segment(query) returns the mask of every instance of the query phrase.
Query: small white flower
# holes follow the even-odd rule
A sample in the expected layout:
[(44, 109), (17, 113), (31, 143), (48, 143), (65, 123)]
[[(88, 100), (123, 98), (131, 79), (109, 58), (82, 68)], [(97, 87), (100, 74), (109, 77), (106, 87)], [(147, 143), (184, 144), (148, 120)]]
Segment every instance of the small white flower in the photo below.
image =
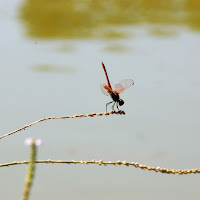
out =
[(43, 145), (43, 143), (42, 139), (37, 139), (35, 142), (36, 145), (39, 146)]
[(34, 143), (32, 142), (35, 142), (35, 145), (38, 146), (42, 145), (43, 143), (42, 139), (38, 139), (34, 141), (32, 138), (29, 138), (25, 139), (25, 140), (24, 144), (28, 146), (30, 146)]
[(32, 145), (33, 139), (31, 138), (26, 138), (24, 142), (24, 144), (28, 146)]

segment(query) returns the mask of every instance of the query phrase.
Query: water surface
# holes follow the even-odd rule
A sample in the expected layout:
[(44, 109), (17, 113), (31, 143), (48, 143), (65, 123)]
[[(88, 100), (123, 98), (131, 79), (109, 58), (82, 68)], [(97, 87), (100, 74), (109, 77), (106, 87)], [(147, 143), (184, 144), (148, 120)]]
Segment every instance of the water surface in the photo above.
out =
[[(180, 169), (191, 168), (198, 168), (200, 164), (198, 157), (199, 147), (200, 80), (199, 55), (200, 50), (199, 19), (200, 2), (194, 0), (186, 1), (134, 1), (74, 1), (17, 0), (10, 2), (1, 1), (0, 12), (0, 20), (1, 34), (0, 41), (1, 67), (0, 80), (1, 102), (0, 107), (1, 135), (7, 133), (39, 119), (50, 116), (62, 116), (105, 111), (105, 104), (111, 100), (100, 92), (100, 84), (106, 82), (104, 73), (101, 66), (101, 61), (105, 63), (112, 85), (125, 78), (133, 78), (136, 84), (121, 95), (125, 102), (123, 108), (126, 112), (126, 116), (118, 116), (74, 119), (49, 121), (38, 124), (24, 131), (4, 139), (0, 141), (1, 163), (24, 160), (28, 159), (29, 149), (23, 145), (25, 137), (42, 138), (45, 146), (39, 148), (38, 159), (79, 160), (124, 160), (137, 162), (148, 165)], [(179, 199), (198, 198), (198, 175), (183, 176), (158, 174), (130, 167), (62, 165), (38, 165), (31, 195), (32, 199), (106, 199), (134, 198), (143, 199)], [(1, 180), (1, 198), (6, 199), (20, 199), (23, 189), (26, 166), (13, 166), (8, 168), (1, 168), (0, 172)]]

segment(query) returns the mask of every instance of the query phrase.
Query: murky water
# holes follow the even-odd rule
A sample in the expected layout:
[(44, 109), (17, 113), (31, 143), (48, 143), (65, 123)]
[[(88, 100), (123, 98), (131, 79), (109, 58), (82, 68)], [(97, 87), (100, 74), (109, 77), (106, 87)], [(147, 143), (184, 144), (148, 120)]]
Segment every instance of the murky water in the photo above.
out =
[[(117, 116), (93, 118), (73, 119), (44, 122), (0, 141), (1, 163), (24, 160), (28, 159), (29, 149), (23, 145), (25, 137), (42, 138), (45, 146), (40, 147), (38, 153), (39, 159), (76, 160), (124, 160), (137, 162), (148, 165), (180, 169), (191, 168), (199, 168), (200, 162), (198, 158), (199, 146), (200, 81), (199, 77), (200, 69), (199, 50), (200, 52), (199, 17), (200, 3), (196, 1), (144, 1), (84, 1), (57, 1), (33, 0), (26, 1), (16, 0), (11, 2), (1, 1), (0, 12), (0, 25), (1, 29), (0, 46), (1, 61), (0, 74), (1, 105), (0, 105), (1, 135), (44, 117), (53, 116), (61, 116), (105, 111), (105, 105), (110, 99), (102, 94), (99, 86), (106, 81), (101, 65), (104, 60), (112, 84), (126, 78), (133, 78), (136, 84), (121, 95), (125, 102), (123, 108), (126, 112), (126, 116)], [(37, 169), (32, 192), (32, 199), (115, 199), (127, 198), (150, 199), (181, 199), (198, 198), (198, 175), (191, 175), (183, 176), (158, 174), (130, 167), (92, 166), (37, 165)], [(0, 169), (1, 185), (1, 199), (20, 199), (23, 189), (26, 166), (15, 166)]]

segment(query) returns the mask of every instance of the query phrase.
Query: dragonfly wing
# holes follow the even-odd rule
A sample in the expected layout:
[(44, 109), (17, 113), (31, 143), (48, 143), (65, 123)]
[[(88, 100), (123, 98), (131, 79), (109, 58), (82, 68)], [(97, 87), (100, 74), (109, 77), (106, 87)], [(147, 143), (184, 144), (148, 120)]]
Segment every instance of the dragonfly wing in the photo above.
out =
[(106, 85), (104, 84), (99, 85), (101, 86), (101, 90), (104, 95), (109, 96), (110, 95), (108, 91), (109, 90), (106, 90), (104, 86)]
[(114, 85), (115, 87), (115, 92), (116, 90), (119, 95), (124, 89), (124, 87), (120, 84), (119, 83)]
[(134, 84), (134, 81), (131, 79), (126, 79), (119, 82), (120, 83), (115, 84), (115, 89), (118, 94), (122, 93), (123, 91), (130, 87)]

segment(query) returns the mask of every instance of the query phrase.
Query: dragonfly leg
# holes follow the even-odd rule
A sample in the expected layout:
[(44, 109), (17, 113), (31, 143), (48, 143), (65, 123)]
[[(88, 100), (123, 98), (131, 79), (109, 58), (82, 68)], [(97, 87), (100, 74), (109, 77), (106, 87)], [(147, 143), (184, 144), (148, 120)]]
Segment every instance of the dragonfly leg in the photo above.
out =
[(116, 102), (114, 102), (114, 104), (112, 106), (112, 110), (114, 110), (114, 107)]
[(106, 113), (107, 111), (107, 106), (113, 102), (112, 100), (111, 102), (107, 103), (106, 106)]
[(116, 105), (119, 112), (118, 102), (117, 101)]

